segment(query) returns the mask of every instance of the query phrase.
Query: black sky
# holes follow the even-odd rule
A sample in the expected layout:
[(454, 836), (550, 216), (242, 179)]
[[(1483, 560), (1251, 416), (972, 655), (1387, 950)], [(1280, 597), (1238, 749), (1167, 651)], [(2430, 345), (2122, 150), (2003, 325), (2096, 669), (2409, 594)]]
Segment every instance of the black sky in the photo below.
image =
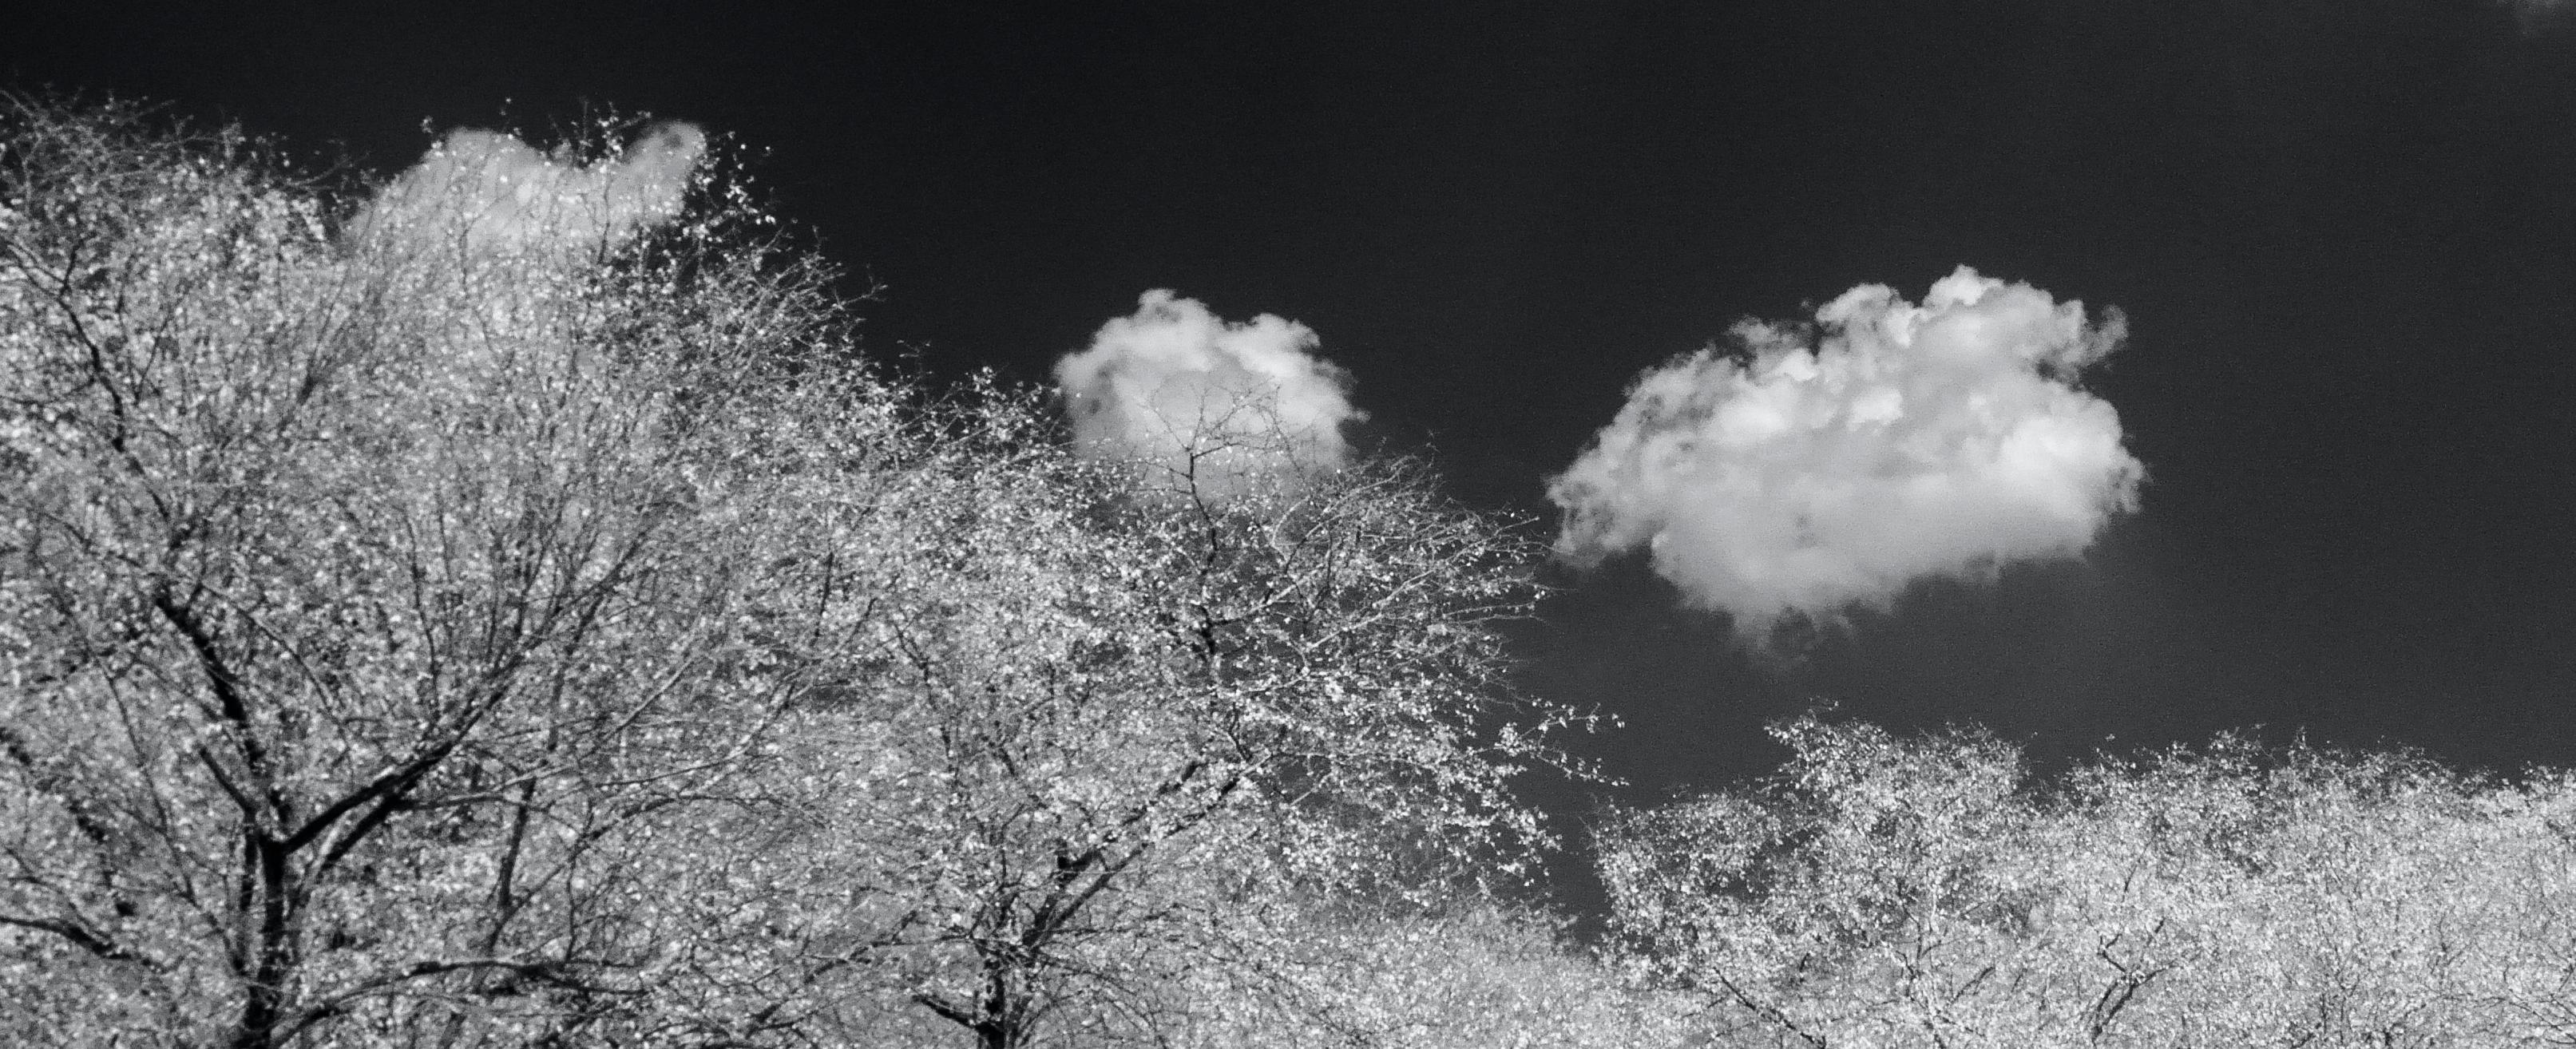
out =
[(2048, 755), (2187, 738), (2254, 722), (2335, 742), (2411, 744), (2473, 764), (2576, 763), (2576, 554), (2569, 543), (2576, 418), (2576, 28), (2525, 27), (2489, 0), (1981, 0), (1977, 2), (1002, 4), (918, 4), (312, 5), (46, 5), (0, 31), (0, 79), (154, 98), (396, 169), (455, 124), (542, 126), (601, 106), (696, 121), (768, 152), (760, 176), (836, 258), (884, 285), (870, 337), (952, 373), (988, 363), (1032, 380), (1150, 287), (1171, 287), (1233, 318), (1278, 312), (1319, 330), (1382, 439), (1435, 445), (1467, 499), (1539, 514), (1543, 479), (1570, 462), (1640, 369), (1705, 344), (1743, 315), (1783, 318), (1865, 281), (1915, 294), (1959, 263), (2129, 313), (2132, 341), (2089, 386), (2115, 405), (2150, 476), (2141, 513), (2114, 526), (2083, 563), (2009, 569), (1994, 587), (1934, 584), (1793, 665), (1756, 665), (1728, 647), (1724, 621), (1676, 611), (1664, 586), (1633, 565), (1578, 580), (1520, 640), (1534, 690), (1622, 714), (1631, 727), (1585, 745), (1645, 791), (1718, 782), (1770, 756), (1756, 726), (1826, 696), (1846, 713), (1906, 725), (1975, 719)]

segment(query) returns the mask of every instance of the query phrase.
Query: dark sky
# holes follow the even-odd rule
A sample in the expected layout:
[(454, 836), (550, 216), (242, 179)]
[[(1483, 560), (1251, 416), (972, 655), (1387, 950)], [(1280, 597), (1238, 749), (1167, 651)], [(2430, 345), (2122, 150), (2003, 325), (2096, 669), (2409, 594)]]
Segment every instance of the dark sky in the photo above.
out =
[(2569, 519), (2576, 425), (2576, 28), (2527, 23), (2490, 0), (2048, 0), (1624, 3), (679, 4), (633, 1), (578, 14), (572, 6), (336, 3), (295, 10), (219, 5), (42, 4), (0, 35), (0, 81), (144, 95), (398, 169), (451, 125), (544, 126), (597, 105), (695, 121), (768, 152), (760, 176), (837, 259), (884, 284), (869, 327), (879, 349), (915, 348), (943, 372), (991, 364), (1032, 380), (1149, 288), (1171, 287), (1234, 319), (1275, 312), (1316, 328), (1381, 439), (1435, 446), (1466, 499), (1546, 515), (1542, 487), (1612, 415), (1638, 370), (1709, 343), (1742, 316), (1785, 318), (1865, 281), (1915, 294), (1959, 263), (2129, 314), (2132, 339), (2088, 385), (2115, 406), (2149, 477), (2141, 512), (2112, 526), (2082, 562), (2008, 569), (1994, 586), (1929, 584), (1794, 662), (1748, 660), (1717, 616), (1676, 611), (1670, 590), (1636, 564), (1578, 577), (1519, 642), (1536, 692), (1618, 713), (1630, 727), (1582, 745), (1647, 792), (1723, 780), (1773, 756), (1757, 725), (1826, 696), (1845, 713), (1908, 726), (1974, 719), (2047, 755), (2172, 740), (2254, 722), (2335, 742), (2412, 744), (2467, 763), (2576, 762), (2576, 556)]

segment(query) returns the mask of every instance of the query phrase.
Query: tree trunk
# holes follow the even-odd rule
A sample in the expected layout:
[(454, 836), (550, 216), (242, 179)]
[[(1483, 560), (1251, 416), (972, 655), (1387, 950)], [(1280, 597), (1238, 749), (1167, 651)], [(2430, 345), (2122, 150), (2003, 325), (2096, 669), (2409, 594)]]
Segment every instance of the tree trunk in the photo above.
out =
[(281, 1015), (286, 980), (294, 965), (288, 885), (290, 876), (287, 847), (259, 830), (247, 831), (245, 860), (255, 864), (259, 914), (245, 979), (245, 995), (237, 1027), (229, 1043), (229, 1049), (273, 1049)]

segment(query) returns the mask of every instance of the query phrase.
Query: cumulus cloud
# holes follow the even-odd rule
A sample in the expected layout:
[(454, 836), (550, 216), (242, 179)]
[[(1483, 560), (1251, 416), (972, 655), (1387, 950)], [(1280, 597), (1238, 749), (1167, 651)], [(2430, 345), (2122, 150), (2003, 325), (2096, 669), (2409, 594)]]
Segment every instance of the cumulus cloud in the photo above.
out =
[(1157, 484), (1193, 485), (1199, 494), (1222, 497), (1239, 494), (1260, 479), (1292, 478), (1301, 471), (1339, 467), (1349, 454), (1340, 427), (1362, 416), (1347, 402), (1348, 373), (1313, 353), (1320, 339), (1306, 326), (1267, 313), (1243, 323), (1226, 322), (1201, 303), (1165, 289), (1144, 293), (1135, 314), (1108, 321), (1086, 350), (1064, 356), (1054, 368), (1080, 449), (1095, 457), (1135, 461), (1155, 468)]
[(1732, 331), (1738, 352), (1701, 351), (1642, 374), (1621, 411), (1549, 491), (1566, 515), (1559, 552), (1580, 564), (1639, 549), (1692, 606), (1727, 612), (1746, 636), (1761, 636), (1788, 617), (1830, 622), (1853, 607), (1885, 607), (1912, 582), (1929, 577), (1979, 577), (2010, 562), (2080, 554), (2114, 514), (2134, 510), (2144, 467), (2125, 450), (2114, 407), (2075, 387), (2080, 370), (2116, 349), (2126, 334), (2117, 309), (2089, 324), (2083, 306), (2023, 284), (1985, 278), (1964, 266), (1933, 285), (1919, 307), (1882, 284), (1856, 287), (1815, 312), (1813, 325), (1744, 321)]
[(478, 252), (561, 246), (576, 247), (616, 241), (679, 214), (691, 172), (705, 152), (707, 139), (700, 129), (684, 123), (658, 124), (621, 153), (585, 165), (563, 152), (541, 152), (504, 133), (474, 129), (454, 130), (381, 192), (353, 221), (352, 231), (362, 244), (426, 238)]

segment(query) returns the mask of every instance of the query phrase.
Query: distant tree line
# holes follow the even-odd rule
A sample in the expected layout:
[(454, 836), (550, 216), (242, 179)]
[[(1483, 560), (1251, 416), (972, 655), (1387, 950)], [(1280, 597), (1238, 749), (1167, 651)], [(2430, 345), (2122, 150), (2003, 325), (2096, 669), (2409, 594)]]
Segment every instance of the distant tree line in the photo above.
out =
[[(1514, 778), (1580, 772), (1552, 742), (1579, 717), (1512, 691), (1498, 626), (1534, 611), (1541, 546), (1442, 497), (1424, 465), (1385, 457), (1210, 486), (1184, 467), (1086, 459), (1042, 394), (987, 378), (942, 388), (872, 362), (826, 264), (790, 246), (729, 167), (697, 165), (670, 221), (632, 196), (384, 209), (368, 184), (302, 175), (238, 132), (179, 129), (131, 106), (12, 101), (0, 126), (0, 1043), (91, 1047), (952, 1046), (2480, 1045), (2576, 1043), (2576, 783), (2556, 775), (2481, 781), (2405, 757), (2269, 751), (2231, 740), (2032, 781), (2011, 746), (1970, 732), (1915, 739), (1807, 720), (1777, 727), (1795, 756), (1775, 777), (1728, 793), (1601, 815), (1584, 842), (1610, 891), (1609, 935), (1581, 944), (1513, 891), (1551, 840)], [(615, 153), (612, 127), (557, 155)]]

